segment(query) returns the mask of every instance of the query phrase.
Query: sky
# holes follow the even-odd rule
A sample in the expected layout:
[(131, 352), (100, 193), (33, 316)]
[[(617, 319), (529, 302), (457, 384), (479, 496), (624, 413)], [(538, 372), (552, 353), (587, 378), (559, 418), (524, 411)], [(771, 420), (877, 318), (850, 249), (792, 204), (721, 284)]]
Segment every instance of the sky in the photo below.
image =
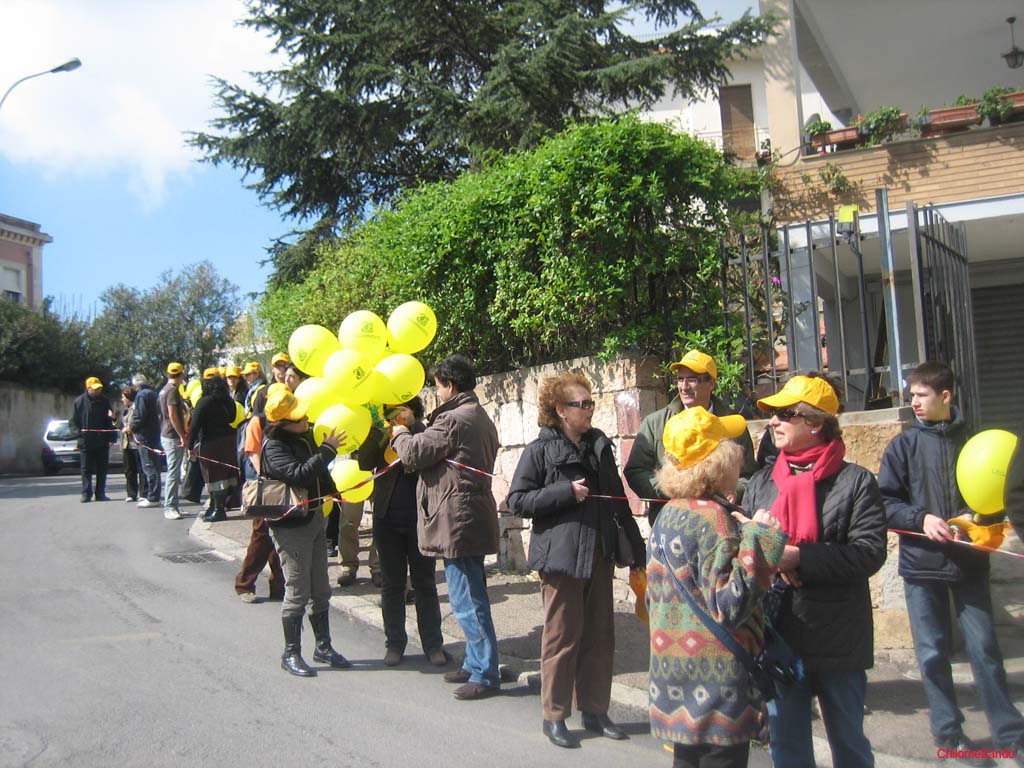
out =
[[(56, 310), (85, 318), (102, 310), (98, 297), (106, 288), (120, 283), (146, 291), (157, 283), (161, 273), (208, 259), (245, 294), (261, 292), (270, 270), (259, 264), (272, 240), (301, 225), (264, 206), (235, 169), (201, 163), (197, 152), (185, 144), (187, 131), (204, 130), (215, 116), (211, 75), (247, 85), (248, 72), (272, 67), (271, 41), (236, 22), (246, 16), (243, 0), (4, 0), (0, 7), (0, 28), (6, 30), (0, 52), (0, 89), (5, 90), (21, 77), (55, 67), (75, 56), (84, 64), (73, 72), (44, 75), (19, 84), (0, 109), (0, 212), (37, 223), (54, 239), (43, 250), (43, 295), (53, 297)], [(704, 14), (735, 18), (757, 0), (706, 0), (698, 3)]]

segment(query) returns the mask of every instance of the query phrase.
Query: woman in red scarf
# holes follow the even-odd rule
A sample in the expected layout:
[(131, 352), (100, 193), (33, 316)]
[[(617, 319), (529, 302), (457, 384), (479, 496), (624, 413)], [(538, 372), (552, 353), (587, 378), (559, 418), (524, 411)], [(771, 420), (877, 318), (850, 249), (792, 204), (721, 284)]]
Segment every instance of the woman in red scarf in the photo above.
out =
[(879, 489), (872, 473), (846, 460), (838, 419), (841, 401), (833, 384), (818, 373), (792, 377), (777, 394), (758, 400), (758, 407), (771, 414), (770, 427), (779, 454), (774, 466), (767, 466), (750, 480), (743, 503), (750, 510), (769, 510), (790, 538), (779, 567), (783, 574), (769, 607), (775, 627), (804, 661), (808, 677), (768, 705), (773, 764), (795, 768), (815, 766), (811, 736), (811, 698), (818, 696), (835, 768), (871, 768), (874, 764), (871, 746), (863, 731), (863, 711), (867, 669), (873, 666), (873, 623), (868, 578), (880, 568), (886, 558), (886, 519)]

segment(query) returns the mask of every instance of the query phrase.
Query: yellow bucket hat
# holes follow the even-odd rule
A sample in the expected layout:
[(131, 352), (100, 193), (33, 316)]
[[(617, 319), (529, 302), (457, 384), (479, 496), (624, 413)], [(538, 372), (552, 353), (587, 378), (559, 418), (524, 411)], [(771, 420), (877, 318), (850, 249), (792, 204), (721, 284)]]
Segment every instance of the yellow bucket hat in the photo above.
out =
[(723, 440), (738, 438), (746, 428), (746, 419), (740, 415), (715, 416), (702, 407), (698, 406), (684, 410), (667, 421), (663, 433), (663, 443), (666, 453), (678, 468), (690, 468), (706, 458)]

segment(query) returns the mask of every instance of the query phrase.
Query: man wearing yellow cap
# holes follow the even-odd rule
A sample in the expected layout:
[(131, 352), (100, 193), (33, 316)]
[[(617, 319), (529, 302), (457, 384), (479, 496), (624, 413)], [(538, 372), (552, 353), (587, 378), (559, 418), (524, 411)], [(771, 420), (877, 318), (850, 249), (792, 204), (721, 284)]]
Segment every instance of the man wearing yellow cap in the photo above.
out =
[(95, 488), (95, 500), (100, 501), (108, 501), (105, 491), (109, 453), (109, 445), (114, 441), (116, 434), (110, 402), (102, 393), (104, 384), (96, 377), (89, 377), (85, 383), (85, 392), (74, 401), (71, 423), (78, 435), (82, 488), (81, 499), (83, 503), (92, 501), (94, 490), (92, 476), (96, 475)]
[(158, 401), (161, 425), (160, 430), (160, 442), (167, 461), (167, 471), (164, 489), (163, 513), (165, 518), (171, 520), (181, 519), (179, 504), (179, 490), (186, 435), (184, 402), (179, 389), (184, 379), (184, 369), (180, 362), (170, 362), (166, 368), (167, 382), (159, 392)]
[[(669, 368), (675, 376), (678, 396), (665, 407), (645, 417), (633, 444), (624, 472), (628, 484), (639, 497), (649, 499), (668, 499), (657, 484), (656, 475), (664, 459), (663, 431), (667, 420), (686, 409), (698, 406), (719, 417), (736, 414), (735, 410), (713, 394), (717, 378), (717, 365), (711, 356), (697, 350), (689, 350)], [(744, 450), (743, 478), (749, 478), (757, 469), (752, 442), (748, 432), (743, 432), (737, 440)], [(648, 502), (648, 519), (652, 525), (664, 503)]]

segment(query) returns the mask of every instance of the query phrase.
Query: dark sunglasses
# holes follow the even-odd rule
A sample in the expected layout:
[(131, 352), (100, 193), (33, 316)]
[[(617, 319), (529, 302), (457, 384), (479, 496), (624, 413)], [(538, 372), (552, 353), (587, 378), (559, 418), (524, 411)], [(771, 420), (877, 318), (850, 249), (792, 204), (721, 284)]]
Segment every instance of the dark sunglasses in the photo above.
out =
[(806, 416), (793, 409), (783, 409), (779, 410), (776, 410), (771, 414), (781, 422), (789, 423), (794, 417), (806, 418)]
[(584, 400), (564, 402), (564, 406), (570, 407), (591, 410), (595, 408), (595, 401), (591, 399), (584, 399)]

